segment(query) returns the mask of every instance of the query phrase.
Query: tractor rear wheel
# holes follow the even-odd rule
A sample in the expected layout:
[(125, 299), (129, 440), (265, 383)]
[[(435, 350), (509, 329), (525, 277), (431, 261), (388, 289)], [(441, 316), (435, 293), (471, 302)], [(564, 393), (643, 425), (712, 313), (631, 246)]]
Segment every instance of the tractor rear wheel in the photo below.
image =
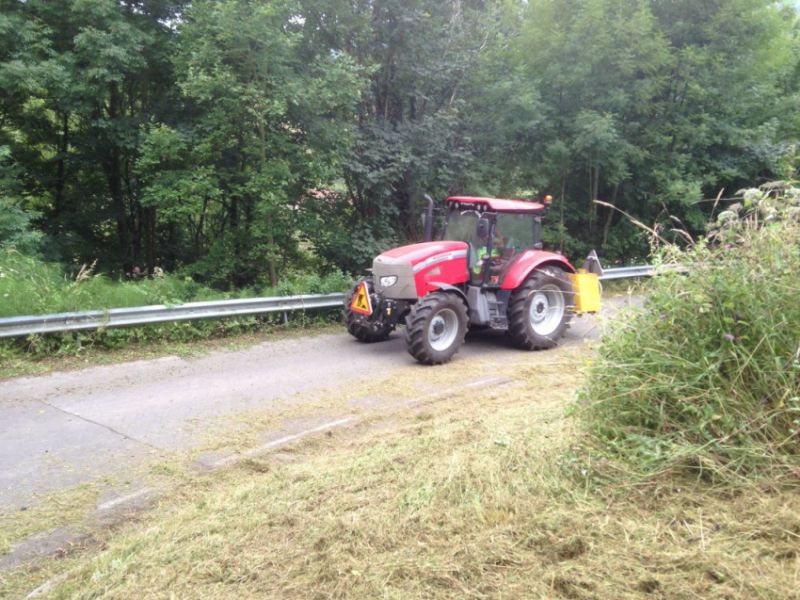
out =
[(508, 314), (509, 327), (508, 334), (514, 343), (522, 349), (533, 350), (549, 349), (555, 346), (564, 333), (568, 326), (574, 311), (574, 294), (571, 282), (564, 270), (554, 267), (547, 267), (534, 272), (512, 295), (509, 305)]
[(373, 321), (371, 316), (367, 316), (356, 313), (350, 309), (353, 299), (363, 281), (367, 282), (368, 289), (373, 290), (372, 277), (367, 277), (359, 280), (346, 296), (345, 303), (345, 322), (347, 330), (351, 335), (361, 342), (366, 343), (372, 343), (385, 341), (394, 329), (394, 325)]
[(427, 295), (415, 304), (406, 318), (406, 340), (408, 352), (421, 363), (431, 365), (441, 364), (450, 360), (463, 343), (467, 328), (467, 308), (464, 302), (455, 294), (443, 292), (434, 292)]

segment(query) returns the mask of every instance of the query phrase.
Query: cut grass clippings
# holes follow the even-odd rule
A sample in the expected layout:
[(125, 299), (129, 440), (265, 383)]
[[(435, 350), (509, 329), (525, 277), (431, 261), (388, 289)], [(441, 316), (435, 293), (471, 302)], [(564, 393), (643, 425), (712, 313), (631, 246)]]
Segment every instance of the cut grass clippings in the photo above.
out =
[(102, 482), (82, 485), (67, 490), (41, 495), (33, 506), (18, 507), (12, 510), (0, 510), (0, 557), (10, 552), (14, 544), (31, 535), (72, 525), (84, 518), (95, 504), (99, 494)]
[(27, 571), (0, 577), (0, 595), (25, 593), (53, 574), (68, 573), (44, 598), (222, 598), (468, 598), (799, 598), (800, 495), (741, 489), (734, 494), (705, 487), (640, 491), (635, 487), (612, 490), (595, 486), (582, 475), (581, 466), (566, 459), (576, 438), (573, 420), (564, 413), (579, 380), (577, 370), (587, 358), (587, 351), (562, 349), (546, 356), (554, 361), (549, 367), (529, 359), (512, 366), (522, 384), (494, 389), (475, 389), (395, 416), (392, 426), (355, 428), (294, 446), (288, 462), (268, 457), (250, 460), (222, 473), (195, 479), (166, 498), (155, 511), (109, 535), (104, 549), (60, 562), (46, 562), (41, 573)]

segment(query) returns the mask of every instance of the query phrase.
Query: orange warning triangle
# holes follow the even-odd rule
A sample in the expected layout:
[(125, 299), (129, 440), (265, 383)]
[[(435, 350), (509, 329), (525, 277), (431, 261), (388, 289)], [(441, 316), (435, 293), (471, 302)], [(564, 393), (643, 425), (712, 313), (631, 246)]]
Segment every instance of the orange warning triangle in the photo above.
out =
[(357, 290), (350, 305), (350, 309), (355, 312), (367, 315), (371, 315), (372, 311), (371, 301), (369, 295), (366, 282), (362, 281)]

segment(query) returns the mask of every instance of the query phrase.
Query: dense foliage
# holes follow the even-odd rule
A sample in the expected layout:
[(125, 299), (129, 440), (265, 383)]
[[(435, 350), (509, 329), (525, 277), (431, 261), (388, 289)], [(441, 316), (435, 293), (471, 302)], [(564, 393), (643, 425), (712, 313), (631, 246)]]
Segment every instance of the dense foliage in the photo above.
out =
[(658, 276), (648, 288), (644, 307), (601, 344), (599, 361), (592, 367), (583, 394), (583, 417), (605, 451), (629, 462), (638, 470), (651, 474), (675, 467), (717, 479), (777, 468), (795, 479), (800, 441), (800, 350), (797, 333), (800, 329), (800, 284), (800, 189), (790, 188), (781, 192), (748, 190), (741, 203), (720, 213), (711, 235), (689, 250), (662, 249), (665, 262), (690, 267), (685, 274), (674, 271)]
[(478, 193), (527, 197), (552, 192), (560, 203), (547, 231), (549, 241), (574, 256), (595, 245), (606, 259), (633, 259), (647, 251), (628, 222), (592, 200), (605, 199), (648, 223), (674, 215), (690, 230), (700, 229), (717, 191), (793, 174), (797, 133), (798, 68), (797, 13), (790, 3), (767, 0), (529, 0), (192, 0), (0, 0), (0, 244), (73, 266), (98, 260), (98, 269), (117, 275), (153, 272), (157, 267), (220, 288), (275, 284), (289, 271), (360, 270), (378, 250), (418, 235), (422, 194)]
[[(286, 273), (277, 286), (244, 288), (233, 292), (221, 292), (198, 283), (189, 278), (166, 274), (159, 270), (151, 277), (142, 276), (123, 282), (114, 281), (104, 274), (95, 272), (93, 266), (84, 266), (71, 273), (64, 273), (60, 265), (48, 264), (11, 249), (0, 250), (0, 318), (24, 314), (41, 314), (161, 304), (181, 304), (185, 302), (245, 297), (344, 292), (351, 284), (351, 278), (337, 270), (322, 276), (316, 274)], [(22, 338), (0, 340), (0, 360), (19, 361), (26, 357), (44, 357), (56, 355), (79, 355), (87, 348), (102, 349), (143, 345), (149, 342), (183, 342), (272, 329), (291, 320), (293, 326), (327, 322), (340, 316), (340, 310), (307, 313), (303, 311), (181, 322), (172, 322), (132, 327), (81, 331), (50, 335), (34, 335)]]

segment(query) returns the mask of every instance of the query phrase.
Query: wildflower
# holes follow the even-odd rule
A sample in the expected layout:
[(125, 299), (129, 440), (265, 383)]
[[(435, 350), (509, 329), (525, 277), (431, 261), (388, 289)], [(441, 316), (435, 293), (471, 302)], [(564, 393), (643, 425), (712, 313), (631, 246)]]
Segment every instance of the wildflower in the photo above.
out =
[(728, 332), (723, 336), (726, 340), (730, 342), (734, 342), (736, 338), (732, 333)]

